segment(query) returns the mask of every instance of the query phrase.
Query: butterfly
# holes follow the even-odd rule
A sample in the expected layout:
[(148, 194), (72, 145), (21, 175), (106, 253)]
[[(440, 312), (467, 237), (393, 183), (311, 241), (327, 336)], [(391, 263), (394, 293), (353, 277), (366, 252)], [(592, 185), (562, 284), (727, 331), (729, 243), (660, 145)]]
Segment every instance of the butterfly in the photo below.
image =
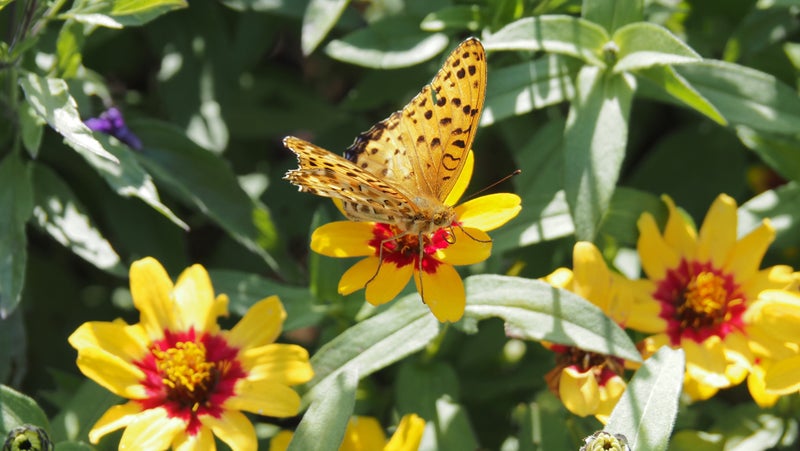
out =
[(477, 38), (469, 38), (461, 43), (449, 56), (432, 81), (403, 108), (356, 137), (352, 145), (340, 156), (299, 138), (288, 136), (282, 141), (298, 158), (299, 168), (288, 171), (284, 178), (299, 187), (300, 191), (341, 200), (344, 213), (350, 220), (379, 222), (397, 226), (403, 233), (420, 235), (431, 233), (442, 227), (449, 227), (455, 219), (454, 208), (445, 203), (465, 165), (474, 138), (484, 101), (486, 86), (486, 62), (484, 48)]

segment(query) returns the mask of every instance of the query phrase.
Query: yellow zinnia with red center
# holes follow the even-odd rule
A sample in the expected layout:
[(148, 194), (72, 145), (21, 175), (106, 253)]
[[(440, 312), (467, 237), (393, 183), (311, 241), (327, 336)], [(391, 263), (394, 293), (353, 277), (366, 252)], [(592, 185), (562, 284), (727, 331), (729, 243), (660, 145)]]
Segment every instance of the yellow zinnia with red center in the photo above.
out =
[(707, 399), (720, 389), (740, 383), (752, 368), (754, 361), (746, 318), (747, 312), (765, 289), (784, 289), (792, 285), (792, 269), (784, 265), (759, 270), (760, 263), (775, 234), (768, 220), (742, 238), (737, 240), (737, 205), (733, 199), (723, 194), (716, 199), (709, 210), (699, 232), (683, 217), (669, 197), (662, 197), (669, 210), (668, 221), (662, 234), (651, 214), (643, 214), (638, 223), (640, 234), (637, 246), (647, 280), (636, 282), (635, 298), (641, 309), (635, 321), (629, 322), (628, 326), (646, 332), (657, 333), (644, 341), (645, 356), (664, 345), (683, 348), (686, 353), (686, 368), (685, 391), (695, 399)]
[[(466, 301), (463, 283), (453, 265), (471, 265), (487, 259), (491, 252), (491, 240), (486, 232), (500, 227), (519, 213), (521, 201), (515, 194), (499, 193), (473, 199), (455, 207), (455, 220), (449, 225), (425, 234), (409, 233), (397, 226), (382, 223), (342, 221), (330, 223), (317, 228), (312, 234), (311, 247), (315, 252), (332, 257), (368, 257), (353, 265), (340, 279), (338, 290), (340, 294), (347, 295), (364, 288), (366, 300), (373, 305), (381, 305), (395, 298), (408, 283), (413, 275), (419, 294), (439, 321), (457, 322), (463, 315)], [(465, 191), (472, 173), (474, 159), (470, 151), (464, 168), (453, 190), (445, 201), (445, 205), (454, 205)]]
[[(551, 391), (559, 397), (570, 412), (580, 416), (594, 415), (601, 422), (606, 423), (614, 407), (626, 388), (626, 383), (624, 379), (625, 361), (620, 358), (582, 350), (576, 347), (543, 342), (544, 346), (556, 353), (556, 367), (546, 374), (545, 378)], [(619, 324), (624, 326), (632, 312), (632, 302), (631, 293), (624, 277), (609, 270), (600, 252), (594, 244), (587, 242), (577, 242), (573, 250), (573, 269), (559, 268), (544, 279), (553, 286), (566, 289), (583, 297), (602, 309), (609, 317)]]
[(84, 323), (69, 338), (70, 344), (78, 350), (77, 365), (85, 375), (114, 393), (131, 401), (112, 407), (95, 424), (88, 435), (92, 443), (97, 443), (102, 436), (117, 429), (126, 428), (119, 445), (120, 449), (183, 449), (214, 450), (214, 434), (235, 450), (255, 450), (257, 446), (254, 428), (242, 410), (270, 416), (285, 417), (297, 415), (301, 399), (290, 386), (307, 382), (313, 375), (306, 350), (298, 346), (273, 343), (280, 333), (286, 313), (275, 295), (253, 305), (239, 323), (229, 331), (220, 330), (216, 318), (227, 313), (228, 298), (224, 295), (215, 296), (208, 274), (202, 266), (194, 265), (183, 272), (174, 286), (163, 267), (155, 259), (146, 258), (133, 263), (130, 272), (131, 292), (135, 306), (140, 312), (140, 322), (131, 326), (121, 321)]

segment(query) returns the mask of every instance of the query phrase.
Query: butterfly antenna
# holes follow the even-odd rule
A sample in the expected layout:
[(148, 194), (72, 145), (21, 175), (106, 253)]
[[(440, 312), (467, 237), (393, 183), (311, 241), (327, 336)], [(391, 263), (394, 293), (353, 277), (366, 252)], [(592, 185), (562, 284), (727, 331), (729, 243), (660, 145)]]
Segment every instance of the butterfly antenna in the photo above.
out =
[(516, 169), (516, 170), (491, 184), (483, 188), (476, 192), (469, 195), (466, 199), (467, 200), (471, 199), (488, 190), (510, 179), (515, 176), (519, 175), (522, 172), (521, 169)]

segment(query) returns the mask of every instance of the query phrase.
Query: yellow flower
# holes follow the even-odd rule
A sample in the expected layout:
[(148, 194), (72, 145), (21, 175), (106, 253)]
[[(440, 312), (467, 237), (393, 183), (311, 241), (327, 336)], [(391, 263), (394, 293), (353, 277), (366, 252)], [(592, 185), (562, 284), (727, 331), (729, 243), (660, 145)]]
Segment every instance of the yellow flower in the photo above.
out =
[[(614, 407), (626, 388), (624, 378), (625, 360), (616, 357), (585, 351), (575, 347), (546, 343), (542, 344), (556, 353), (556, 367), (545, 376), (549, 389), (559, 397), (570, 412), (580, 416), (593, 415), (603, 423), (607, 421)], [(544, 279), (551, 285), (571, 291), (583, 297), (599, 307), (611, 318), (620, 324), (625, 324), (631, 311), (632, 303), (630, 292), (626, 287), (627, 279), (610, 271), (597, 248), (590, 242), (579, 242), (573, 248), (573, 271), (563, 267), (558, 269)]]
[[(471, 265), (487, 259), (491, 252), (491, 238), (485, 233), (503, 225), (519, 213), (521, 200), (515, 194), (499, 193), (473, 199), (455, 207), (455, 218), (452, 224), (427, 234), (408, 233), (397, 226), (382, 223), (341, 221), (324, 225), (312, 232), (311, 247), (315, 252), (332, 257), (366, 257), (350, 268), (340, 279), (338, 290), (340, 294), (347, 295), (364, 288), (366, 300), (373, 305), (381, 305), (394, 299), (413, 277), (421, 297), (439, 321), (457, 322), (462, 316), (465, 306), (465, 293), (463, 283), (453, 265)], [(454, 205), (464, 192), (471, 177), (474, 161), (471, 151), (466, 164), (453, 190), (445, 201), (445, 205)]]
[[(386, 436), (379, 422), (375, 418), (354, 416), (349, 421), (339, 451), (414, 451), (418, 450), (425, 427), (425, 420), (414, 414), (410, 414), (403, 417), (391, 439), (387, 442)], [(293, 432), (284, 430), (279, 432), (271, 439), (269, 451), (286, 451), (293, 436)]]
[(629, 327), (654, 334), (643, 342), (644, 355), (649, 355), (664, 344), (686, 351), (686, 375), (684, 389), (693, 399), (707, 399), (720, 389), (741, 383), (753, 368), (755, 357), (750, 349), (754, 344), (745, 317), (749, 308), (757, 302), (765, 289), (786, 289), (793, 284), (792, 269), (786, 265), (759, 269), (763, 257), (775, 234), (768, 220), (737, 241), (737, 205), (733, 199), (723, 193), (712, 204), (699, 232), (683, 217), (669, 197), (662, 197), (670, 212), (663, 234), (659, 230), (653, 217), (645, 212), (638, 222), (640, 234), (637, 247), (647, 279), (635, 284), (635, 299), (639, 306), (637, 319), (628, 323)]
[(313, 375), (306, 350), (298, 346), (273, 343), (280, 333), (286, 315), (278, 298), (274, 295), (255, 304), (231, 331), (220, 330), (216, 318), (227, 314), (227, 295), (215, 296), (210, 280), (203, 266), (195, 265), (185, 270), (174, 285), (158, 261), (149, 257), (133, 263), (130, 272), (130, 285), (134, 304), (140, 313), (140, 322), (131, 326), (121, 321), (84, 323), (69, 338), (70, 344), (78, 350), (77, 364), (83, 374), (119, 396), (129, 399), (127, 403), (109, 408), (88, 433), (91, 443), (97, 443), (102, 436), (124, 427), (119, 449), (178, 449), (215, 450), (214, 435), (236, 450), (255, 450), (257, 446), (254, 428), (241, 410), (277, 417), (295, 416), (300, 408), (300, 397), (290, 386), (307, 382)]

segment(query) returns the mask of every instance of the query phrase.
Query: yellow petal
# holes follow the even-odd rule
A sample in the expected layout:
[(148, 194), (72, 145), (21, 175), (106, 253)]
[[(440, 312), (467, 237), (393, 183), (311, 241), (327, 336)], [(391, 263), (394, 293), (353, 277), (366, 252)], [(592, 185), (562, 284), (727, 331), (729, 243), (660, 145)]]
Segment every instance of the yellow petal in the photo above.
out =
[(425, 427), (425, 420), (414, 413), (403, 416), (395, 432), (392, 436), (388, 443), (384, 448), (384, 451), (417, 451), (419, 447)]
[(300, 397), (294, 390), (287, 386), (266, 380), (256, 380), (240, 379), (236, 384), (235, 389), (236, 395), (225, 402), (225, 408), (236, 410), (243, 410), (267, 416), (286, 417), (297, 415), (300, 407)]
[(768, 367), (764, 378), (765, 390), (768, 393), (779, 395), (791, 394), (800, 390), (800, 356), (793, 357), (781, 360)]
[(655, 290), (654, 284), (650, 280), (644, 279), (626, 282), (627, 288), (632, 298), (632, 302), (630, 305), (630, 311), (626, 318), (625, 326), (632, 329), (647, 333), (660, 333), (665, 331), (667, 326), (667, 321), (660, 317), (661, 307), (660, 303), (656, 301), (652, 298), (652, 294)]
[(278, 296), (271, 296), (258, 302), (249, 308), (247, 312), (242, 318), (231, 330), (228, 336), (229, 341), (233, 346), (243, 349), (261, 346), (275, 341), (280, 334), (286, 315)]
[(545, 277), (544, 280), (551, 285), (555, 286), (554, 287), (566, 289), (572, 291), (573, 289), (573, 284), (574, 276), (571, 269), (561, 267), (563, 268), (558, 268), (550, 274)]
[(414, 276), (417, 289), (423, 300), (437, 319), (441, 322), (457, 322), (463, 315), (466, 301), (464, 285), (458, 273), (450, 264), (440, 264), (434, 273), (420, 272), (415, 272)]
[(391, 263), (382, 263), (378, 257), (368, 257), (357, 263), (346, 271), (340, 280), (338, 287), (339, 294), (348, 295), (360, 289), (367, 288), (366, 300), (374, 305), (380, 305), (393, 299), (405, 286), (410, 278), (413, 271), (412, 265), (406, 265), (402, 269)]
[(612, 276), (598, 248), (589, 242), (579, 242), (574, 245), (573, 254), (574, 292), (583, 297), (599, 307), (605, 312), (609, 312), (611, 305), (610, 292)]
[(392, 300), (403, 290), (408, 283), (414, 270), (413, 264), (406, 265), (400, 268), (393, 264), (384, 262), (380, 267), (378, 273), (372, 281), (367, 282), (365, 294), (365, 299), (371, 304), (377, 306)]
[(752, 368), (747, 380), (747, 385), (750, 393), (757, 405), (762, 408), (768, 408), (773, 406), (779, 398), (779, 395), (766, 392), (765, 377), (765, 369), (761, 365), (757, 365)]
[(695, 401), (700, 401), (709, 399), (719, 391), (719, 388), (704, 384), (703, 384), (696, 380), (691, 378), (686, 378), (684, 382), (683, 392), (691, 399)]
[(173, 451), (216, 451), (216, 446), (213, 433), (208, 427), (201, 427), (199, 431), (194, 435), (182, 434), (177, 435), (172, 446)]
[(783, 290), (765, 290), (760, 295), (758, 301), (751, 305), (745, 315), (745, 319), (747, 323), (760, 328), (772, 337), (782, 341), (796, 343), (800, 342), (800, 294)]
[(171, 293), (173, 286), (172, 282), (165, 270), (158, 261), (150, 256), (132, 263), (130, 270), (130, 287), (134, 305), (140, 312), (140, 321), (151, 339), (157, 339), (163, 337), (163, 330), (175, 330), (175, 307), (171, 298)]
[(97, 444), (102, 437), (107, 434), (122, 428), (127, 427), (142, 410), (141, 405), (136, 402), (131, 401), (121, 405), (117, 405), (109, 408), (93, 426), (88, 435), (91, 443)]
[(317, 253), (331, 257), (343, 258), (374, 255), (376, 251), (368, 242), (373, 239), (374, 222), (366, 222), (338, 221), (326, 224), (316, 229), (312, 234), (310, 247)]
[[(184, 270), (179, 277), (172, 291), (173, 300), (178, 313), (175, 319), (180, 330), (187, 330), (192, 327), (199, 331), (216, 332), (219, 328), (217, 324), (217, 315), (220, 309), (215, 306), (216, 301), (211, 281), (207, 272), (203, 266), (196, 264)], [(227, 298), (222, 298), (223, 303), (227, 304)]]
[(253, 380), (264, 380), (287, 385), (295, 385), (307, 382), (313, 377), (313, 371), (310, 364), (308, 351), (298, 345), (280, 344), (270, 344), (264, 346), (248, 349), (239, 354), (239, 358), (248, 374), (247, 378)]
[(375, 418), (355, 416), (351, 418), (348, 423), (340, 449), (340, 451), (361, 451), (382, 450), (386, 443), (386, 438), (383, 430), (379, 422)]
[(474, 169), (474, 154), (472, 150), (470, 150), (467, 155), (467, 159), (461, 173), (451, 191), (445, 199), (443, 204), (450, 206), (455, 205), (461, 197), (468, 186)]
[(790, 266), (784, 265), (777, 265), (759, 271), (742, 285), (742, 289), (747, 296), (751, 301), (757, 298), (762, 291), (769, 289), (788, 289), (794, 283), (793, 270)]
[(580, 372), (571, 367), (567, 367), (562, 370), (559, 382), (559, 396), (565, 406), (570, 412), (583, 417), (594, 414), (597, 410), (600, 403), (599, 388), (596, 380), (591, 372)]
[(147, 396), (145, 390), (140, 383), (145, 377), (141, 370), (129, 362), (98, 348), (83, 348), (78, 355), (76, 363), (83, 374), (118, 396), (130, 399), (141, 399)]
[(453, 265), (468, 265), (477, 263), (486, 260), (491, 254), (492, 245), (490, 237), (484, 232), (478, 229), (472, 228), (453, 227), (451, 239), (453, 243), (446, 248), (438, 250), (436, 254), (436, 259)]
[(702, 384), (720, 388), (724, 388), (732, 385), (726, 376), (726, 372), (727, 362), (725, 358), (723, 345), (719, 337), (714, 336), (699, 344), (693, 340), (684, 338), (681, 342), (681, 346), (686, 353), (686, 371), (688, 376)]
[(286, 430), (281, 430), (275, 435), (270, 439), (270, 446), (268, 451), (286, 451), (293, 437), (293, 432)]
[(483, 196), (470, 200), (456, 207), (455, 209), (457, 221), (464, 227), (476, 228), (485, 231), (491, 231), (503, 225), (510, 220), (517, 216), (521, 209), (521, 198), (515, 194), (503, 193), (494, 194)]
[(716, 268), (721, 268), (725, 263), (729, 254), (736, 244), (737, 224), (736, 202), (729, 196), (721, 193), (712, 204), (707, 213), (699, 233), (697, 258), (701, 261), (711, 261)]
[(119, 450), (160, 450), (167, 449), (175, 440), (176, 436), (185, 432), (186, 425), (182, 419), (169, 417), (163, 408), (154, 408), (146, 410), (135, 416), (125, 430), (119, 444)]
[(766, 251), (770, 244), (774, 241), (775, 235), (775, 231), (767, 219), (761, 225), (736, 242), (725, 263), (725, 268), (729, 271), (733, 273), (735, 281), (744, 281), (748, 280), (756, 274)]
[(595, 413), (594, 414), (597, 419), (605, 424), (607, 423), (610, 416), (617, 403), (626, 389), (626, 382), (619, 376), (615, 375), (608, 379), (599, 389), (600, 403)]
[(87, 348), (98, 348), (125, 361), (131, 362), (142, 358), (148, 351), (149, 341), (143, 328), (138, 325), (129, 326), (123, 323), (101, 322), (88, 322), (81, 325), (68, 339), (69, 343), (80, 352)]
[(209, 415), (205, 415), (200, 417), (201, 422), (212, 430), (214, 434), (229, 446), (232, 450), (243, 451), (257, 450), (257, 440), (255, 430), (251, 422), (242, 412), (225, 410), (219, 418), (215, 418)]
[(661, 199), (668, 205), (669, 214), (667, 224), (665, 225), (664, 238), (668, 245), (680, 255), (690, 258), (696, 254), (697, 242), (697, 235), (694, 228), (682, 215), (676, 207), (672, 199), (668, 196), (664, 195)]
[(681, 256), (673, 249), (669, 245), (661, 235), (654, 219), (649, 213), (644, 213), (639, 219), (637, 223), (640, 234), (637, 243), (637, 249), (640, 256), (642, 267), (650, 280), (655, 281), (659, 281), (664, 278), (668, 269), (676, 268), (679, 265)]

